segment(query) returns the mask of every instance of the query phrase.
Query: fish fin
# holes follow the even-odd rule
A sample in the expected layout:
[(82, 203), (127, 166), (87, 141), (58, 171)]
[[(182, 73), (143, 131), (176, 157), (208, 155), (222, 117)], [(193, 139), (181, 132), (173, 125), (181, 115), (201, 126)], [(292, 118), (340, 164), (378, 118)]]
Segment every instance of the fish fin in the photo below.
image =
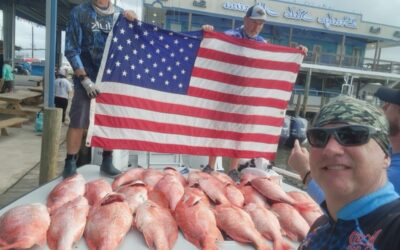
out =
[(286, 231), (286, 237), (287, 237), (292, 240), (297, 241), (298, 241), (298, 236), (295, 234), (289, 231)]
[(291, 245), (290, 247), (290, 244), (286, 242), (282, 239), (283, 240), (278, 240), (274, 241), (273, 245), (273, 249), (276, 250), (289, 250), (293, 249)]

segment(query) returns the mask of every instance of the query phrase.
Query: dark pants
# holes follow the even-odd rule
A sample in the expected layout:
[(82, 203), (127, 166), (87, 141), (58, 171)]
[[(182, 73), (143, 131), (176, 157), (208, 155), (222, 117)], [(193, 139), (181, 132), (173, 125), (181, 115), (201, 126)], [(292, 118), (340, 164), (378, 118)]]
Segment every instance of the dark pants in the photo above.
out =
[(62, 122), (66, 122), (65, 121), (66, 110), (68, 105), (68, 99), (66, 98), (58, 97), (56, 96), (54, 101), (57, 108), (61, 108), (63, 110), (62, 117)]
[(14, 81), (4, 81), (4, 83), (1, 89), (0, 93), (3, 93), (12, 92), (14, 88)]

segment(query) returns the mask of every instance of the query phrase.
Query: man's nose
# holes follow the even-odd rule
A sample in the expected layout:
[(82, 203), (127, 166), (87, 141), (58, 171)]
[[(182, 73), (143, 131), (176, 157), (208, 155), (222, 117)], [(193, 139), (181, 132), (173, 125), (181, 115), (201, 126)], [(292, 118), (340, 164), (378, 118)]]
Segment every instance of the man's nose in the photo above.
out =
[(328, 153), (333, 153), (335, 154), (344, 152), (343, 151), (343, 146), (337, 141), (336, 137), (332, 134), (328, 140), (327, 144), (325, 146), (324, 151), (326, 151)]

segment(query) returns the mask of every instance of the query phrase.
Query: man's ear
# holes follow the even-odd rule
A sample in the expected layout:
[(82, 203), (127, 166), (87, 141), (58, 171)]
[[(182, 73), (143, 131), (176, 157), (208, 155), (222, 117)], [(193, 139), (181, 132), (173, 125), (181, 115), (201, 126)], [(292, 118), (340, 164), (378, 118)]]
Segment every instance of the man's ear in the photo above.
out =
[(385, 155), (384, 162), (384, 167), (382, 168), (387, 169), (388, 169), (391, 163), (391, 159), (389, 155)]

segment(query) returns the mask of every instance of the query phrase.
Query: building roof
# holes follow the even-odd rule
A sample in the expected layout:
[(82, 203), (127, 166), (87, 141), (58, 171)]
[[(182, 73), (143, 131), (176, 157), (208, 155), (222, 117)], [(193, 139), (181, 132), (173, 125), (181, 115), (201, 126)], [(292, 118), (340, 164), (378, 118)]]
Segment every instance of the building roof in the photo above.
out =
[[(46, 0), (10, 0), (14, 2), (16, 9), (16, 16), (17, 16), (35, 23), (42, 25), (46, 25)], [(84, 0), (57, 0), (57, 24), (59, 28), (64, 29), (69, 18), (69, 14), (71, 9), (78, 4), (84, 2)], [(0, 1), (0, 8), (4, 9), (5, 4), (6, 5), (10, 3), (7, 1)]]

